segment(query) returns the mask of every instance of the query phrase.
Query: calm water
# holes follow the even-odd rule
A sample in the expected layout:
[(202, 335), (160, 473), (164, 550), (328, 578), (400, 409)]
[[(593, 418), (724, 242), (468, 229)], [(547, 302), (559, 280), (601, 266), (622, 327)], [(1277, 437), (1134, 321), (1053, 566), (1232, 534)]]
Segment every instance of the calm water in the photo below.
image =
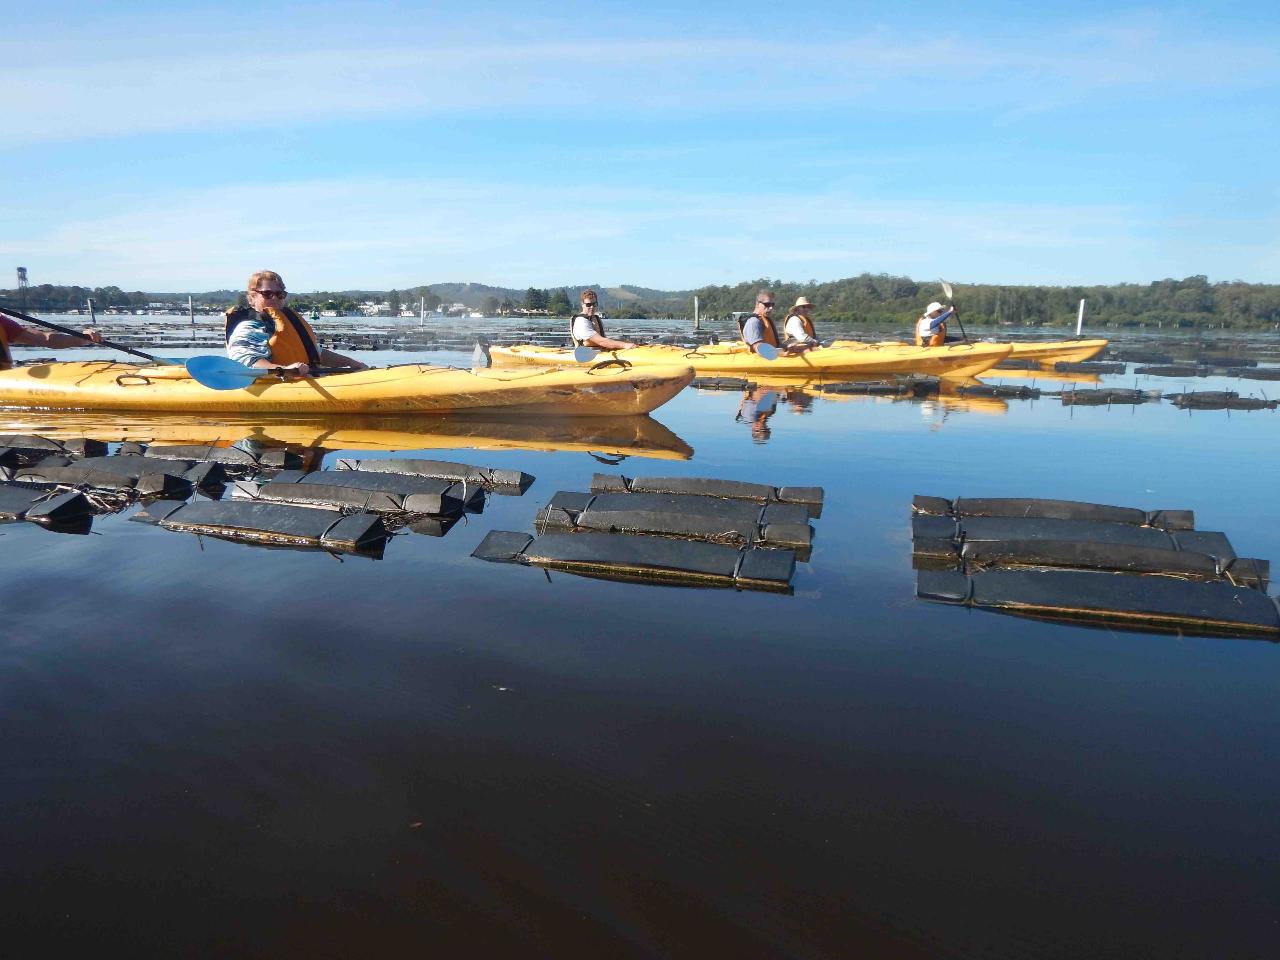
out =
[[(656, 414), (655, 454), (605, 466), (586, 452), (510, 449), (511, 437), (461, 441), (420, 425), (422, 455), (525, 470), (538, 478), (524, 497), (499, 496), (444, 537), (397, 536), (381, 561), (254, 548), (101, 517), (89, 537), (54, 534), (25, 523), (0, 526), (0, 564), (9, 601), (0, 634), (3, 788), (0, 795), (0, 914), (6, 943), (58, 956), (111, 946), (137, 956), (566, 956), (1273, 957), (1280, 937), (1275, 799), (1280, 792), (1280, 650), (1274, 643), (1088, 630), (916, 601), (908, 519), (912, 494), (1047, 497), (1195, 511), (1199, 528), (1226, 531), (1239, 554), (1280, 561), (1277, 413), (1181, 412), (1166, 402), (1131, 408), (1066, 408), (1055, 399), (1001, 402), (833, 400), (786, 393), (763, 430), (735, 420), (742, 394), (687, 391)], [(826, 487), (812, 560), (797, 567), (794, 596), (620, 584), (473, 560), (468, 555), (490, 529), (532, 531), (534, 512), (558, 490), (586, 490), (594, 472), (721, 477)], [(1280, 385), (1208, 379), (1192, 387), (1280, 392)], [(1174, 392), (1183, 382), (1150, 378), (1139, 385)], [(331, 447), (328, 457), (383, 455)]]

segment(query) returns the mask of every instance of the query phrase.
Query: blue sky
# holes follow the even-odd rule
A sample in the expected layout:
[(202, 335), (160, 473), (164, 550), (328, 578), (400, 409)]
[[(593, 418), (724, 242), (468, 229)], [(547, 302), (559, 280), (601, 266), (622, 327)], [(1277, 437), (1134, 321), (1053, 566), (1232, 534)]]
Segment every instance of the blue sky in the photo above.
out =
[(115, 284), (134, 290), (237, 288), (254, 268), (277, 268), (294, 289), (387, 288), (461, 279), (517, 287), (591, 282), (677, 288), (758, 278), (829, 279), (870, 271), (1002, 283), (1146, 282), (1171, 275), (1280, 282), (1280, 17), (1274, 4), (1120, 6), (1090, 3), (887, 4), (617, 3), (155, 4), (0, 3), (0, 88), (6, 91), (0, 142), (0, 286), (23, 264), (35, 282)]

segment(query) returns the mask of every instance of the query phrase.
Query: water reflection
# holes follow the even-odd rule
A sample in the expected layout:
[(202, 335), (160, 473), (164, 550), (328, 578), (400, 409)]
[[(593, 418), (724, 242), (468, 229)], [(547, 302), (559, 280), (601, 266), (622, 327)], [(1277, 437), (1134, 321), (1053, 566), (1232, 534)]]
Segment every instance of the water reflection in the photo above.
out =
[(0, 413), (0, 432), (31, 434), (55, 439), (87, 437), (112, 442), (230, 445), (247, 440), (261, 448), (287, 446), (293, 449), (387, 451), (442, 449), (513, 450), (587, 452), (614, 459), (634, 456), (685, 461), (693, 457), (693, 448), (660, 422), (648, 416), (617, 417), (500, 419), (462, 416), (350, 416), (289, 418), (269, 417), (210, 417), (156, 414), (7, 411)]

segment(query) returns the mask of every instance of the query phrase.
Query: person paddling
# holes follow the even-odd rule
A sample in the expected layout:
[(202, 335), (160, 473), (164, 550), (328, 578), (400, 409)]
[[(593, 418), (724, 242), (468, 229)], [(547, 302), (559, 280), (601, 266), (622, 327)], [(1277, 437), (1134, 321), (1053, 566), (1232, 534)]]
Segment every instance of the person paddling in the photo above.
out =
[(31, 329), (0, 313), (0, 369), (10, 369), (13, 364), (10, 346), (30, 346), (54, 349), (82, 347), (103, 342), (101, 336), (95, 328), (86, 328), (81, 336), (49, 331)]
[(822, 347), (816, 335), (816, 331), (811, 318), (813, 306), (805, 297), (799, 297), (789, 311), (784, 323), (784, 334), (787, 338), (786, 345), (791, 350), (804, 350)]
[(572, 318), (570, 332), (575, 347), (587, 346), (610, 351), (628, 349), (636, 346), (634, 342), (612, 339), (605, 334), (602, 317), (598, 312), (598, 295), (593, 289), (586, 289), (580, 294), (581, 311)]
[(287, 291), (280, 275), (273, 271), (258, 271), (251, 275), (247, 284), (248, 307), (233, 307), (226, 311), (225, 328), (226, 346), (229, 358), (250, 367), (281, 368), (301, 377), (308, 376), (315, 367), (354, 370), (367, 369), (363, 363), (321, 347), (310, 325), (295, 311), (285, 305)]
[(940, 346), (945, 344), (947, 320), (954, 315), (954, 307), (945, 307), (940, 303), (935, 301), (930, 303), (916, 325), (915, 342), (916, 346)]

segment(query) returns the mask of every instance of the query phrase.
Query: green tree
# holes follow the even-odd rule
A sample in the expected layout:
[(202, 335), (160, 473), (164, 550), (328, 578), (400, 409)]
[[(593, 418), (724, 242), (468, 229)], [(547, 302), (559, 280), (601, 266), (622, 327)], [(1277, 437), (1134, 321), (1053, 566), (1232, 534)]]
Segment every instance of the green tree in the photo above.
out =
[(401, 296), (398, 290), (392, 289), (388, 295), (388, 301), (390, 309), (393, 315), (398, 315), (402, 308)]
[(496, 316), (500, 308), (500, 300), (495, 296), (491, 295), (485, 298), (482, 306), (482, 310), (486, 316)]
[(547, 308), (550, 313), (555, 316), (569, 316), (573, 313), (573, 308), (566, 289), (560, 288), (551, 293), (547, 300)]
[(530, 287), (526, 292), (524, 299), (524, 309), (532, 311), (546, 309), (547, 303), (547, 295), (544, 291), (534, 287)]

